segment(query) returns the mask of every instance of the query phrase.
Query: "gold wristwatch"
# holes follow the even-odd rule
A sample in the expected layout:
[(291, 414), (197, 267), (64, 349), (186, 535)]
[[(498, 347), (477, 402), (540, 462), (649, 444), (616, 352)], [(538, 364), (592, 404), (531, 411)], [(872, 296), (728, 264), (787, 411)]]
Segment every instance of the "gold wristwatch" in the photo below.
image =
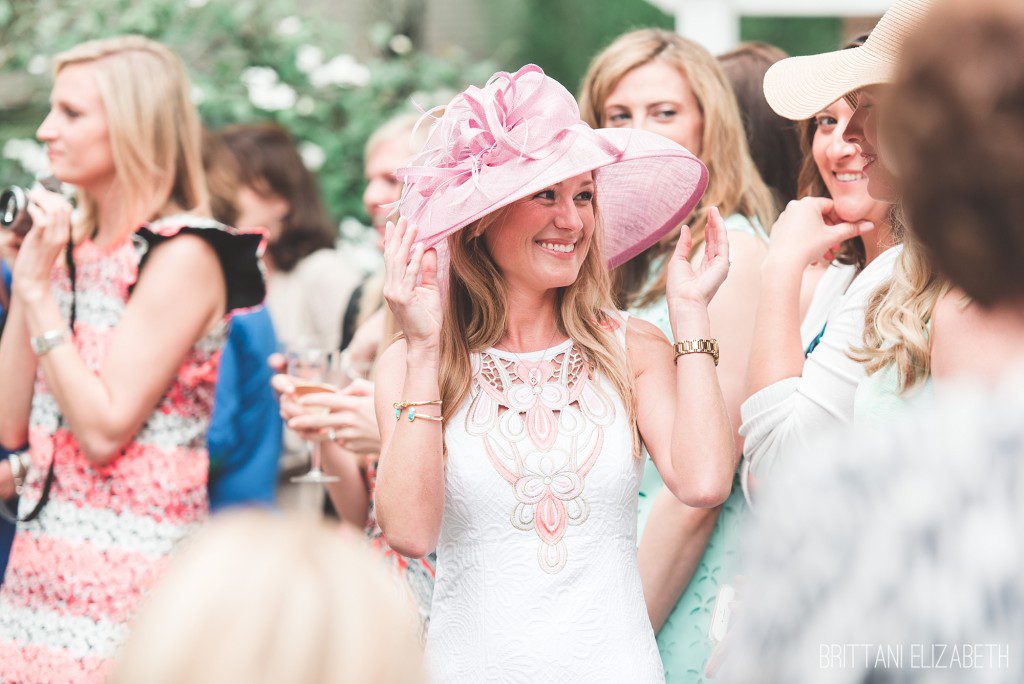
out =
[(680, 356), (696, 353), (706, 353), (712, 356), (715, 366), (717, 366), (719, 361), (719, 347), (717, 339), (697, 339), (678, 342), (674, 345), (675, 357), (676, 364)]

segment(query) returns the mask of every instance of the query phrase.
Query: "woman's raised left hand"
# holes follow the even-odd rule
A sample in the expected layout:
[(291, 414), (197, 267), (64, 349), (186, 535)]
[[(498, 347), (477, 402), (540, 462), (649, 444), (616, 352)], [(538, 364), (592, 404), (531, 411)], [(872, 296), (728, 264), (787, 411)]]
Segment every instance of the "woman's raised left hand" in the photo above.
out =
[(695, 269), (689, 259), (692, 249), (692, 236), (688, 226), (682, 226), (675, 250), (668, 263), (667, 298), (670, 308), (676, 305), (707, 307), (726, 278), (729, 270), (729, 247), (726, 229), (717, 207), (710, 207), (708, 214), (705, 239), (705, 252), (700, 265)]
[(57, 258), (66, 247), (71, 237), (71, 218), (72, 208), (68, 200), (59, 194), (37, 187), (29, 192), (27, 209), (33, 221), (32, 227), (21, 243), (13, 269), (13, 292), (23, 294), (35, 294), (49, 287), (52, 268)]

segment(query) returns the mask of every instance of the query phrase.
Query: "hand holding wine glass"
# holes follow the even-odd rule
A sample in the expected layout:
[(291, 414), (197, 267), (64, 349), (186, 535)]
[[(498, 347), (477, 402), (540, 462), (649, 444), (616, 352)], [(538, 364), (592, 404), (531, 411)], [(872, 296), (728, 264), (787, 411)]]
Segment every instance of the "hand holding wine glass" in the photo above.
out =
[[(302, 404), (301, 398), (313, 394), (338, 392), (337, 382), (341, 379), (339, 352), (310, 349), (288, 353), (288, 376), (278, 375), (272, 381), (276, 389), (282, 392), (282, 416), (291, 422), (296, 416), (312, 414), (326, 414), (329, 410), (325, 407)], [(290, 480), (296, 483), (324, 483), (337, 482), (338, 478), (325, 474), (321, 469), (320, 436), (317, 431), (303, 431), (311, 463), (310, 472)]]
[(341, 391), (332, 393), (313, 393), (298, 400), (300, 407), (321, 407), (325, 412), (321, 414), (306, 413), (297, 415), (289, 421), (289, 426), (298, 431), (330, 436), (338, 444), (349, 451), (360, 455), (378, 454), (381, 449), (381, 440), (374, 407), (374, 384), (368, 381), (357, 379)]

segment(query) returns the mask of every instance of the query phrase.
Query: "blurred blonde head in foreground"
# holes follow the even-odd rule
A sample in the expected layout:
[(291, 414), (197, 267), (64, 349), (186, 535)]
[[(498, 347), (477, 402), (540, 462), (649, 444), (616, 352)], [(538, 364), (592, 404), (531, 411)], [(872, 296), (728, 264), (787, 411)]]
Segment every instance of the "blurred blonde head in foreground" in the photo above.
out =
[(216, 518), (187, 544), (148, 599), (136, 619), (111, 681), (116, 684), (189, 684), (359, 682), (390, 683), (425, 682), (416, 616), (404, 593), (377, 558), (356, 537), (324, 525), (265, 512), (247, 511)]

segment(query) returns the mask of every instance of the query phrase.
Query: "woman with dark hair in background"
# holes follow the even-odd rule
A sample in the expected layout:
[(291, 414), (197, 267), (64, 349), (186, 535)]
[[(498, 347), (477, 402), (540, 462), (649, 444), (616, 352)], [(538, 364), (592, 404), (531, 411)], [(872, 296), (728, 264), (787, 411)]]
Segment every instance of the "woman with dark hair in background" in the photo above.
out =
[[(278, 462), (281, 454), (283, 425), (278, 409), (276, 397), (270, 385), (272, 371), (267, 362), (268, 357), (277, 351), (277, 340), (268, 309), (262, 305), (232, 317), (227, 341), (222, 354), (212, 417), (207, 437), (210, 466), (208, 493), (211, 511), (237, 506), (271, 506), (275, 503)], [(237, 197), (240, 185), (238, 164), (234, 156), (217, 134), (203, 130), (203, 163), (210, 195), (211, 213), (215, 219), (227, 225), (236, 225), (238, 218)]]
[(797, 174), (803, 158), (797, 129), (792, 122), (776, 114), (766, 102), (763, 91), (764, 75), (772, 64), (788, 56), (784, 50), (766, 43), (753, 41), (743, 43), (733, 50), (717, 58), (735, 93), (742, 117), (751, 156), (762, 178), (772, 191), (779, 206), (784, 206), (798, 196)]
[(282, 343), (289, 349), (312, 348), (327, 350), (337, 349), (340, 342), (342, 316), (350, 295), (359, 279), (359, 274), (335, 249), (337, 232), (325, 212), (315, 177), (305, 166), (291, 135), (278, 124), (263, 123), (230, 126), (220, 131), (221, 138), (238, 160), (241, 184), (238, 191), (239, 225), (264, 227), (269, 231), (269, 242), (265, 258), (267, 269), (267, 305)]
[[(232, 125), (220, 131), (220, 137), (237, 159), (240, 178), (238, 193), (239, 225), (264, 227), (269, 233), (269, 244), (264, 260), (267, 271), (267, 304), (279, 342), (288, 350), (337, 350), (340, 343), (343, 315), (350, 296), (361, 275), (335, 248), (337, 233), (325, 214), (315, 178), (305, 166), (293, 139), (286, 129), (274, 123)], [(282, 508), (321, 515), (326, 495), (321, 487), (290, 483), (291, 477), (309, 470), (309, 454), (295, 434), (286, 432), (280, 467), (278, 498)]]

